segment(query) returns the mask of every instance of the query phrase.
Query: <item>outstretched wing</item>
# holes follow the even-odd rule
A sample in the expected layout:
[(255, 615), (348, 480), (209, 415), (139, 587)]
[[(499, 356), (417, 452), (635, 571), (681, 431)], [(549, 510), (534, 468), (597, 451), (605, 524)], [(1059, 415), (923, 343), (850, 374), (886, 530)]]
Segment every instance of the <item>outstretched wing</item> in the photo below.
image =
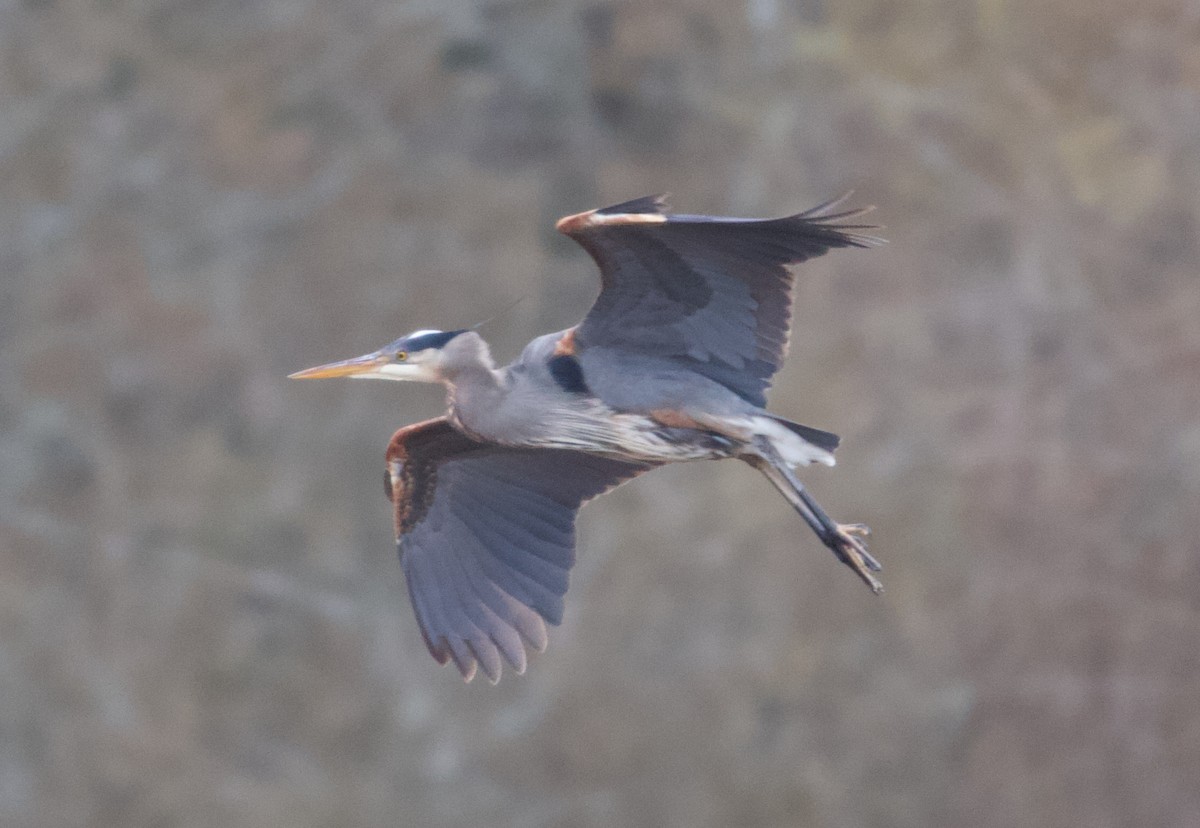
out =
[(387, 450), (387, 489), (394, 506), (397, 544), (415, 613), (428, 649), (440, 664), (452, 659), (466, 680), (473, 678), (478, 663), (493, 683), (501, 677), (501, 655), (521, 674), (525, 669), (526, 655), (522, 639), (541, 651), (547, 644), (546, 622), (560, 624), (574, 550), (574, 521), (579, 508), (586, 501), (652, 467), (564, 450), (512, 448), (477, 442), (454, 429), (444, 417), (403, 428), (394, 435)]
[(839, 247), (869, 247), (883, 240), (855, 231), (875, 229), (869, 225), (839, 223), (867, 212), (869, 208), (830, 213), (841, 198), (802, 213), (778, 219), (746, 219), (668, 214), (664, 197), (658, 195), (568, 217), (557, 222), (557, 229), (574, 239), (592, 256), (601, 271), (602, 289), (593, 307), (574, 331), (574, 340), (563, 349), (581, 354), (599, 348), (625, 355), (655, 358), (713, 379), (755, 406), (764, 406), (766, 389), (785, 356), (790, 332), (793, 277), (787, 268)]

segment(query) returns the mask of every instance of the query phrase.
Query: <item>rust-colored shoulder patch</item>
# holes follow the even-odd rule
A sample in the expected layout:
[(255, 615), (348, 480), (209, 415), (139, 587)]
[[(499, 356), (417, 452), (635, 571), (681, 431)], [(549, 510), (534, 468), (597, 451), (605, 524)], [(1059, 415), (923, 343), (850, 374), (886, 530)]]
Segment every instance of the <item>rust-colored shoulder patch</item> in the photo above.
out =
[(574, 356), (576, 353), (576, 326), (566, 330), (563, 335), (556, 344), (553, 354), (555, 356)]
[(404, 427), (394, 433), (386, 450), (385, 491), (394, 505), (395, 526), (397, 538), (409, 530), (424, 517), (433, 495), (437, 464), (442, 457), (452, 453), (468, 440), (455, 432), (442, 417)]
[(385, 458), (389, 466), (394, 460), (402, 462), (407, 459), (408, 453), (406, 442), (409, 435), (413, 427), (409, 426), (400, 429), (396, 431), (389, 442), (385, 455)]

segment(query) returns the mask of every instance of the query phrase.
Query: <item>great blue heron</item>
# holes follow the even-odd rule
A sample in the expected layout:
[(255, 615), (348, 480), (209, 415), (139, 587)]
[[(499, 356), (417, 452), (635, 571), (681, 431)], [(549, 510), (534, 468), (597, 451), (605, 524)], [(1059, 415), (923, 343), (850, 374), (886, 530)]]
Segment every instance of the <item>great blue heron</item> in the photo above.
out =
[(444, 383), (448, 391), (448, 415), (399, 429), (386, 451), (386, 488), (393, 505), (399, 555), (424, 641), (438, 663), (452, 659), (468, 682), (480, 664), (492, 683), (500, 678), (503, 656), (519, 674), (527, 667), (524, 640), (541, 652), (548, 644), (545, 623), (560, 624), (574, 554), (574, 520), (582, 503), (660, 464), (688, 460), (736, 458), (763, 472), (829, 549), (877, 593), (879, 565), (864, 547), (865, 525), (835, 523), (806, 491), (792, 469), (815, 461), (833, 466), (838, 436), (767, 413), (765, 393), (786, 352), (791, 320), (793, 265), (840, 247), (869, 247), (882, 240), (857, 232), (875, 227), (844, 223), (871, 208), (832, 213), (841, 198), (796, 215), (766, 220), (668, 214), (663, 197), (649, 197), (562, 218), (555, 226), (588, 251), (600, 269), (602, 290), (586, 317), (573, 328), (533, 339), (514, 363), (497, 370), (487, 344), (474, 330), (417, 331), (369, 354), (291, 374), (292, 378), (359, 377)]

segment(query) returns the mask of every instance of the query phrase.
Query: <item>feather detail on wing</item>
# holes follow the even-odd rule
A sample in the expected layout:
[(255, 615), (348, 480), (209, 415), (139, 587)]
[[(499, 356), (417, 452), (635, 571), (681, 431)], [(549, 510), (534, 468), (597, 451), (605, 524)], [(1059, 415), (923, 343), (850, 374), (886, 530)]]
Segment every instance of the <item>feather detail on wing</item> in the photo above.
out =
[(574, 346), (579, 353), (598, 348), (657, 359), (694, 372), (722, 384), (753, 405), (765, 406), (765, 392), (786, 354), (790, 331), (794, 277), (788, 268), (838, 247), (870, 247), (884, 240), (858, 231), (876, 229), (871, 225), (845, 223), (869, 211), (870, 207), (832, 213), (845, 196), (801, 213), (777, 219), (748, 219), (669, 214), (663, 196), (645, 198), (564, 218), (555, 226), (585, 248), (601, 271), (602, 292), (574, 333)]
[(586, 501), (653, 467), (565, 450), (511, 448), (478, 442), (455, 430), (444, 417), (403, 428), (394, 435), (387, 450), (387, 489), (394, 506), (397, 546), (417, 619), (429, 651), (440, 664), (452, 660), (468, 682), (479, 665), (492, 683), (500, 679), (503, 658), (520, 674), (526, 667), (525, 642), (541, 652), (547, 645), (546, 623), (560, 624), (574, 553), (574, 521), (579, 508)]

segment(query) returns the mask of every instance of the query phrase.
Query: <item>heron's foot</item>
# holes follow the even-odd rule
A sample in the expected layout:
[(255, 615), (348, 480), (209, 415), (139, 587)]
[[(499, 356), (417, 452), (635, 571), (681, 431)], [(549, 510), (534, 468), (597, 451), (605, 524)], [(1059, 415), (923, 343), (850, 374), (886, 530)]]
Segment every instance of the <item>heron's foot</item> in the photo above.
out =
[(825, 543), (842, 562), (854, 570), (876, 595), (883, 591), (882, 583), (871, 573), (881, 571), (882, 567), (869, 553), (862, 539), (870, 534), (870, 529), (864, 524), (835, 524), (835, 529)]

